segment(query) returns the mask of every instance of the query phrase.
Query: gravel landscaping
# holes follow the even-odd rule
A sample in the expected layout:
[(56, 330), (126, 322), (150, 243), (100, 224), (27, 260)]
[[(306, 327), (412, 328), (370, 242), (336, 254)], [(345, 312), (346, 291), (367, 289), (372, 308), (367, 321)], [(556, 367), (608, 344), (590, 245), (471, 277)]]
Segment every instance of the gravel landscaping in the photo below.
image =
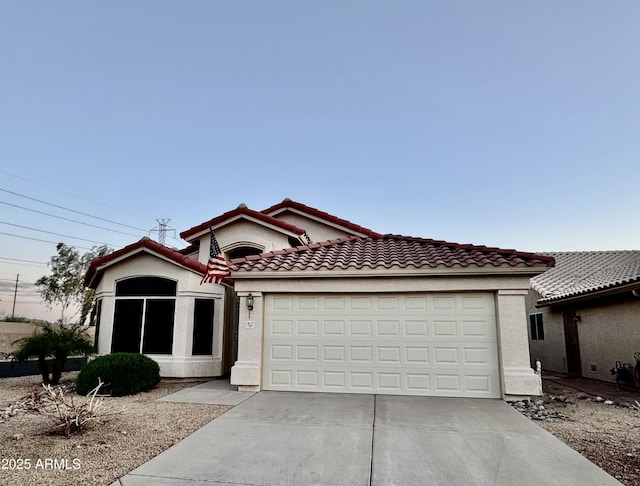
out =
[[(16, 405), (29, 393), (39, 389), (39, 377), (0, 378), (0, 485), (22, 485), (31, 484), (56, 486), (86, 484), (108, 485), (228, 410), (226, 406), (157, 402), (160, 397), (201, 382), (173, 380), (163, 380), (157, 388), (134, 396), (117, 398), (106, 397), (104, 405), (123, 412), (109, 417), (107, 423), (90, 425), (85, 432), (67, 437), (49, 433), (50, 423), (45, 417), (27, 414)], [(640, 412), (627, 404), (610, 403), (565, 386), (546, 381), (544, 400), (513, 402), (512, 406), (592, 461), (627, 486), (640, 486)], [(63, 378), (63, 384), (72, 387), (76, 373), (68, 373)], [(85, 398), (71, 393), (77, 401)]]
[(511, 403), (516, 409), (600, 467), (627, 486), (640, 486), (640, 412), (627, 403), (618, 403), (584, 393), (567, 386), (562, 386), (552, 382), (544, 382), (545, 393), (543, 402), (536, 400), (527, 404)]
[[(229, 409), (227, 406), (158, 402), (158, 398), (198, 383), (164, 379), (154, 390), (129, 397), (106, 397), (103, 405), (121, 413), (107, 417), (105, 425), (90, 424), (85, 432), (67, 437), (48, 433), (51, 422), (47, 418), (13, 410), (8, 418), (3, 418), (3, 413), (27, 394), (40, 388), (39, 377), (0, 378), (0, 482), (3, 486), (18, 485), (53, 485), (57, 486), (85, 484), (108, 485), (133, 469), (157, 455)], [(62, 385), (72, 386), (77, 372), (63, 375)], [(74, 394), (70, 394), (76, 401), (85, 399)]]

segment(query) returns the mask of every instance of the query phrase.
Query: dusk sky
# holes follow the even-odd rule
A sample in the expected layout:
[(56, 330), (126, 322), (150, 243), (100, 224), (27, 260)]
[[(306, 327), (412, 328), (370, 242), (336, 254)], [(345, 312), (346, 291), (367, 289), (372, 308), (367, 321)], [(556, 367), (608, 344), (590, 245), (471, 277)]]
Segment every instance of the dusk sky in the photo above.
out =
[(259, 211), (287, 197), (377, 231), (529, 251), (640, 249), (640, 55), (640, 4), (637, 0), (601, 1), (287, 1), (129, 1), (1, 2), (0, 11), (0, 315), (11, 315), (16, 274), (20, 276), (16, 315), (56, 320), (60, 312), (47, 313), (32, 285), (43, 274), (59, 240), (84, 251), (103, 242), (116, 249), (150, 234), (158, 218), (169, 218), (177, 239), (167, 238), (167, 245), (183, 248), (178, 233), (244, 203)]

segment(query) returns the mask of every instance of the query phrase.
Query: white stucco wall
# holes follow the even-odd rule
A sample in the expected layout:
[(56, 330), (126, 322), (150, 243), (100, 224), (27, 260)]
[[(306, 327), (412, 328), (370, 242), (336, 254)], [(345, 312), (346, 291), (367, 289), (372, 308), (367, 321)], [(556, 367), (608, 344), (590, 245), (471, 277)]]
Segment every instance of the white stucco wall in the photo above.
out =
[[(232, 369), (231, 383), (244, 390), (261, 390), (262, 354), (264, 319), (263, 298), (267, 293), (342, 292), (420, 292), (485, 291), (493, 292), (496, 300), (496, 313), (501, 386), (503, 397), (537, 395), (540, 391), (540, 382), (529, 363), (529, 354), (525, 300), (529, 285), (529, 276), (478, 276), (452, 277), (423, 277), (373, 278), (291, 278), (258, 280), (236, 279), (236, 290), (240, 299), (240, 318), (238, 352), (238, 360)], [(250, 314), (245, 304), (248, 292), (254, 296), (254, 308)], [(244, 326), (245, 321), (252, 321), (255, 327), (249, 328)]]
[(325, 224), (321, 222), (305, 217), (305, 216), (289, 212), (281, 213), (274, 217), (305, 230), (312, 242), (319, 242), (346, 237), (353, 234)]
[[(284, 234), (279, 230), (272, 229), (254, 222), (241, 219), (237, 221), (214, 230), (216, 238), (220, 247), (223, 252), (233, 249), (239, 246), (244, 246), (248, 243), (263, 249), (263, 253), (290, 247), (288, 235)], [(200, 237), (198, 261), (206, 264), (209, 258), (210, 238), (208, 232)]]
[[(143, 276), (153, 276), (171, 279), (177, 281), (177, 286), (172, 355), (148, 355), (160, 364), (160, 372), (162, 377), (188, 377), (221, 376), (222, 370), (224, 298), (225, 286), (210, 284), (200, 285), (201, 276), (194, 272), (162, 259), (145, 253), (141, 253), (106, 269), (102, 278), (96, 289), (96, 297), (102, 301), (98, 348), (98, 354), (108, 354), (111, 350), (111, 339), (115, 306), (115, 285), (117, 281), (128, 278)], [(191, 356), (192, 346), (194, 305), (196, 298), (215, 298), (214, 311), (214, 323), (213, 356)]]

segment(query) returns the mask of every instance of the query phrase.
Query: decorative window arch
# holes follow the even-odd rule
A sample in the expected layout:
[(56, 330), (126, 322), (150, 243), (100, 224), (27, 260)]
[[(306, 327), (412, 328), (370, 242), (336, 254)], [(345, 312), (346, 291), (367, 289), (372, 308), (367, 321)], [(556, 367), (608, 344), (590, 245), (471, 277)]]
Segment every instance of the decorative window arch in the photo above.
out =
[(240, 258), (252, 255), (257, 255), (265, 252), (265, 246), (261, 244), (255, 242), (247, 241), (239, 241), (225, 247), (223, 250), (228, 259)]
[(129, 278), (116, 282), (115, 305), (111, 348), (111, 352), (131, 352), (147, 354), (172, 354), (173, 336), (177, 282), (166, 278), (154, 276), (142, 276)]

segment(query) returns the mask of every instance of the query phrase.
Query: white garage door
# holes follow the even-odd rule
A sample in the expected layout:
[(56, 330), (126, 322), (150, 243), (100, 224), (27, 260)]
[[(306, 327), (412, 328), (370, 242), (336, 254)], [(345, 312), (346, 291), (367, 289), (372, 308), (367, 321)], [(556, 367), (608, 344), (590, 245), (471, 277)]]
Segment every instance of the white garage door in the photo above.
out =
[(313, 295), (273, 294), (266, 297), (263, 367), (263, 389), (270, 390), (365, 393), (436, 396), (499, 398), (500, 392), (496, 337), (495, 307), (493, 294), (332, 294)]

